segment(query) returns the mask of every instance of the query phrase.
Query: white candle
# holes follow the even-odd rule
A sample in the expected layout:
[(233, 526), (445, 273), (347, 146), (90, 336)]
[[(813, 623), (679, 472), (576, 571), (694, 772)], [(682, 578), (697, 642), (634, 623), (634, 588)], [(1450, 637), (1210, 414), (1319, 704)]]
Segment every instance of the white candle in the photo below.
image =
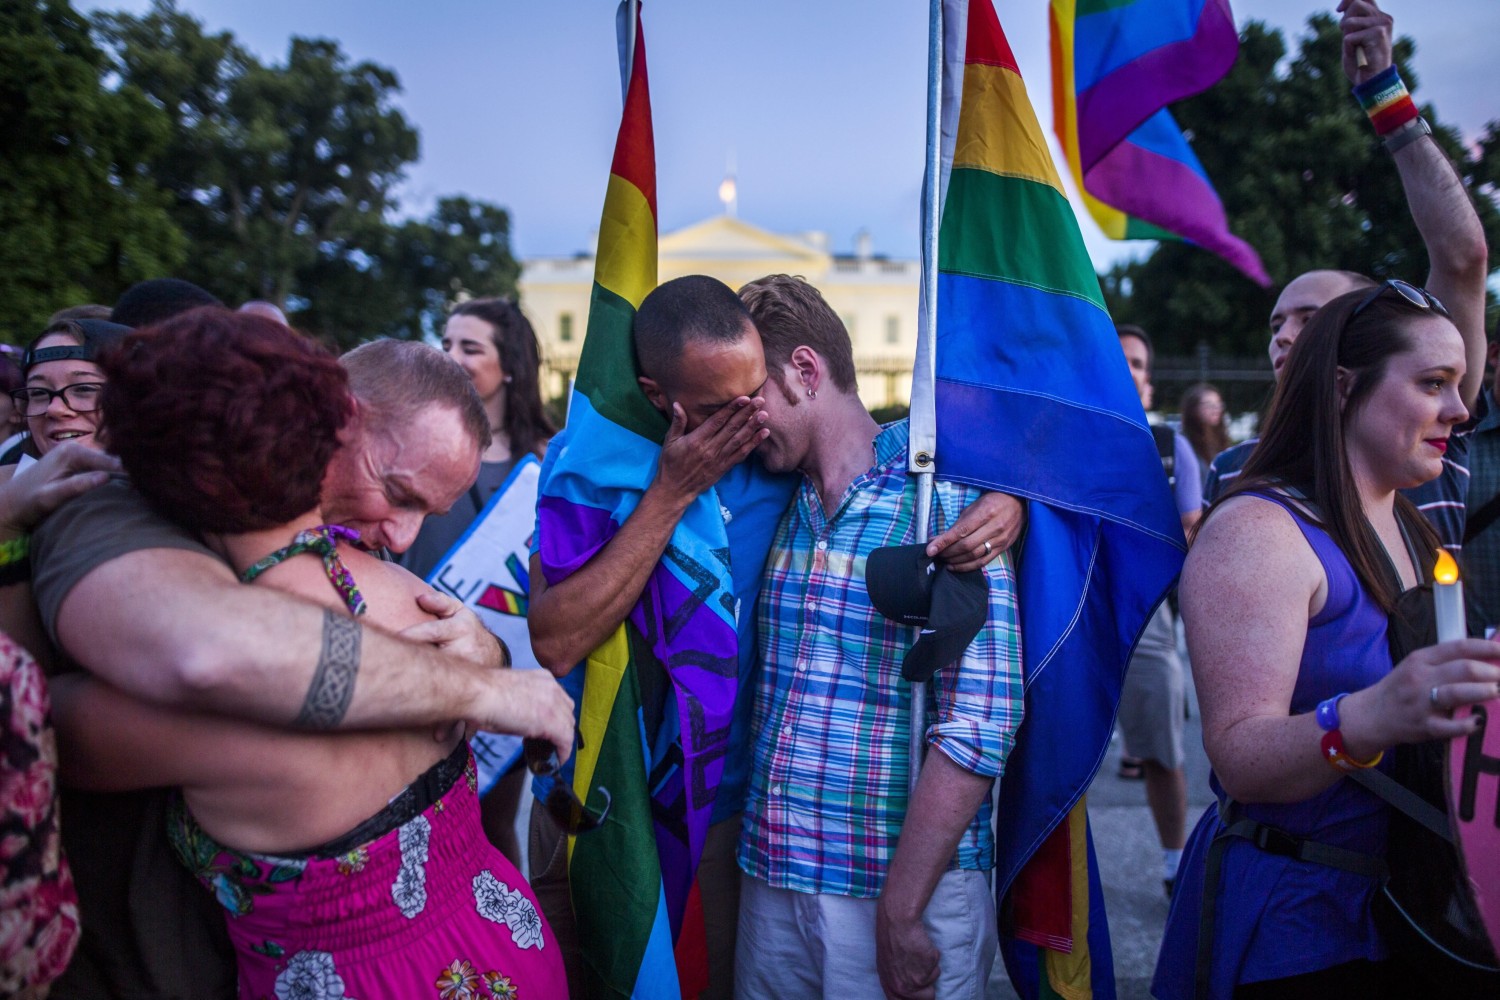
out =
[(1459, 570), (1456, 562), (1446, 549), (1440, 549), (1434, 571), (1434, 598), (1436, 614), (1437, 636), (1439, 642), (1467, 637), (1467, 631), (1462, 582), (1459, 578)]

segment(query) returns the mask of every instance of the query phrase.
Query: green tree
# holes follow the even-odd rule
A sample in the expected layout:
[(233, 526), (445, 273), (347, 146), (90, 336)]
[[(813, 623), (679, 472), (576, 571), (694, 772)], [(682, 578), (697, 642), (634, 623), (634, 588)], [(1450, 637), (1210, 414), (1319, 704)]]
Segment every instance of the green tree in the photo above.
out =
[(6, 338), (23, 342), (39, 332), (47, 317), (58, 308), (85, 302), (112, 302), (118, 293), (136, 280), (172, 271), (186, 255), (186, 240), (168, 212), (169, 200), (153, 181), (148, 168), (170, 139), (168, 118), (127, 82), (111, 82), (109, 61), (90, 37), (88, 22), (63, 0), (10, 0), (0, 7), (0, 300), (6, 311)]
[(349, 344), (376, 334), (415, 339), (437, 333), (451, 307), (464, 298), (515, 294), (520, 267), (509, 251), (510, 215), (498, 206), (461, 197), (441, 198), (430, 216), (394, 224), (380, 223), (326, 247), (318, 262), (303, 275), (308, 297), (295, 301), (299, 325), (331, 334), (336, 342)]
[(401, 88), (394, 70), (368, 62), (352, 63), (334, 41), (293, 38), (285, 65), (263, 65), (224, 32), (213, 34), (171, 0), (157, 0), (146, 15), (102, 14), (95, 20), (122, 78), (140, 88), (172, 121), (171, 141), (152, 161), (153, 175), (173, 195), (173, 215), (192, 241), (193, 254), (180, 273), (232, 302), (259, 297), (286, 307), (299, 326), (343, 347), (377, 335), (417, 337), (432, 330), (438, 317), (458, 296), (512, 293), (519, 268), (509, 252), (509, 217), (501, 207), (459, 198), (442, 199), (429, 219), (391, 221), (399, 207), (391, 192), (418, 154), (418, 133), (393, 103)]
[(411, 335), (435, 330), (452, 307), (462, 298), (514, 295), (521, 267), (509, 252), (510, 226), (509, 213), (496, 205), (461, 197), (442, 198), (429, 218), (404, 224), (398, 236), (403, 268), (411, 281), (417, 309), (407, 328)]
[(297, 290), (297, 275), (316, 264), (328, 246), (366, 229), (392, 206), (390, 192), (418, 151), (418, 135), (391, 101), (400, 89), (394, 71), (369, 63), (352, 64), (333, 41), (293, 38), (285, 66), (263, 66), (225, 33), (208, 34), (201, 23), (168, 0), (159, 0), (146, 15), (106, 14), (97, 20), (122, 77), (145, 92), (172, 120), (172, 141), (153, 162), (154, 174), (175, 198), (174, 214), (195, 247), (184, 276), (210, 287), (229, 300), (261, 298), (283, 304)]
[[(1296, 56), (1289, 61), (1281, 33), (1251, 21), (1242, 33), (1239, 59), (1224, 80), (1203, 94), (1172, 107), (1224, 203), (1232, 230), (1256, 247), (1276, 287), (1261, 290), (1212, 254), (1182, 243), (1163, 242), (1146, 261), (1114, 267), (1102, 280), (1107, 300), (1117, 320), (1138, 323), (1151, 332), (1163, 354), (1187, 354), (1203, 341), (1219, 352), (1253, 356), (1265, 352), (1267, 320), (1278, 288), (1299, 273), (1316, 268), (1334, 268), (1421, 281), (1429, 270), (1426, 253), (1408, 209), (1396, 170), (1351, 94), (1340, 64), (1340, 35), (1337, 22), (1327, 14), (1312, 15)], [(1500, 216), (1495, 207), (1491, 175), (1500, 160), (1470, 153), (1454, 129), (1440, 123), (1432, 106), (1422, 108), (1438, 139), (1478, 195), (1476, 202), (1494, 255), (1500, 253)], [(1418, 93), (1411, 40), (1401, 39), (1394, 50), (1409, 88)], [(1497, 128), (1488, 133), (1493, 148)]]

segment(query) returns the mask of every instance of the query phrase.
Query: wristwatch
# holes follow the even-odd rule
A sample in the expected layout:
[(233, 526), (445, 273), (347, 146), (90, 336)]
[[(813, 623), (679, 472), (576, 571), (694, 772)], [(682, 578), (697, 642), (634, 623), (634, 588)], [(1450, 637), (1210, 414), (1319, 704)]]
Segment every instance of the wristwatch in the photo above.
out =
[(1392, 155), (1421, 138), (1432, 134), (1431, 125), (1421, 116), (1417, 116), (1383, 138), (1386, 150)]

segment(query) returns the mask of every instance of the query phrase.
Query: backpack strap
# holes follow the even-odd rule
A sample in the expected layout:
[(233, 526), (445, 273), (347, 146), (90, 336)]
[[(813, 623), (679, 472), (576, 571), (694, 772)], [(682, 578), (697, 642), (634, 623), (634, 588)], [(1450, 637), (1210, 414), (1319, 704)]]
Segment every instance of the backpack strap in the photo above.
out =
[(1371, 768), (1349, 772), (1347, 776), (1448, 843), (1456, 844), (1447, 814), (1389, 775)]
[(1334, 868), (1374, 878), (1386, 878), (1390, 873), (1385, 859), (1294, 836), (1280, 829), (1244, 816), (1240, 805), (1230, 798), (1219, 802), (1219, 817), (1224, 828), (1214, 838), (1207, 853), (1202, 899), (1200, 909), (1194, 985), (1195, 1000), (1207, 1000), (1211, 983), (1214, 928), (1223, 857), (1232, 838), (1246, 839), (1261, 851)]
[(1170, 486), (1175, 487), (1176, 477), (1176, 460), (1175, 433), (1170, 427), (1152, 424), (1150, 428)]
[(1473, 515), (1467, 519), (1463, 539), (1465, 545), (1492, 525), (1500, 516), (1500, 493), (1497, 493)]

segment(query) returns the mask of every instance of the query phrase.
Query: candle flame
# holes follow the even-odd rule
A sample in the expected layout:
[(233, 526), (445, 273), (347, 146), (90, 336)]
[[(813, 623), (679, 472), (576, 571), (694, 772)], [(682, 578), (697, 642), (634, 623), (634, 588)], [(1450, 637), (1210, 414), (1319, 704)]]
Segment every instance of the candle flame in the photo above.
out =
[(1435, 581), (1440, 584), (1451, 585), (1457, 583), (1459, 578), (1459, 570), (1456, 562), (1446, 549), (1439, 549), (1434, 571)]

